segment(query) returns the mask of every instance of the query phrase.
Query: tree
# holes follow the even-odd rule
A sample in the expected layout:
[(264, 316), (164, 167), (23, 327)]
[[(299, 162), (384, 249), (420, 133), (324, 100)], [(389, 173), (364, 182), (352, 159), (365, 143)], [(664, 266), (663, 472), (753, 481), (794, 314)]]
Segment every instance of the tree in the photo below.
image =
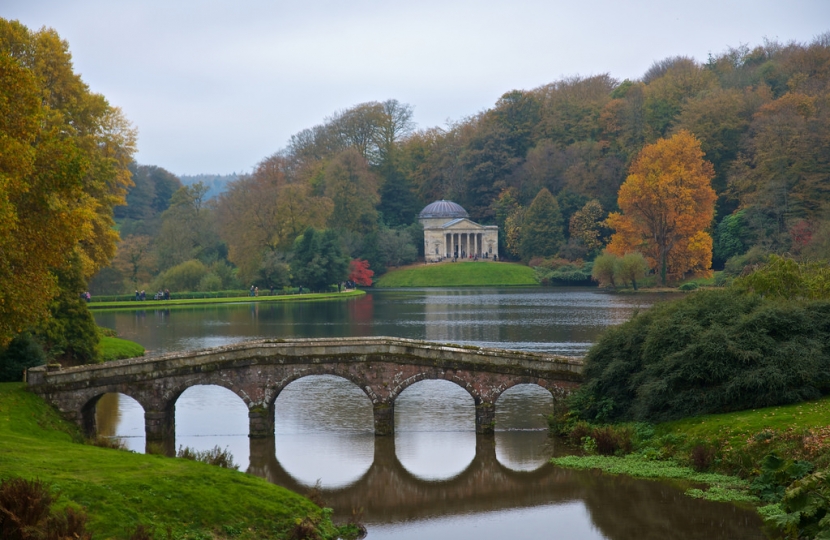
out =
[(118, 237), (112, 216), (114, 207), (122, 204), (131, 177), (127, 167), (135, 150), (135, 132), (118, 109), (109, 105), (103, 96), (93, 93), (73, 70), (68, 45), (52, 30), (31, 31), (18, 22), (0, 19), (0, 255), (0, 347), (16, 334), (48, 317), (50, 303), (60, 292), (58, 273), (76, 264), (82, 281), (81, 289), (66, 294), (78, 294), (84, 290), (83, 282), (108, 263), (114, 253)]
[(365, 260), (355, 259), (350, 261), (349, 268), (349, 275), (347, 279), (359, 285), (368, 286), (372, 286), (372, 277), (374, 273), (369, 267), (369, 262)]
[(595, 199), (588, 202), (579, 210), (572, 215), (569, 224), (571, 238), (579, 240), (590, 253), (600, 249), (603, 245), (601, 237), (601, 232), (603, 217), (605, 214), (599, 202)]
[(377, 222), (377, 212), (374, 208), (378, 201), (378, 189), (377, 178), (370, 170), (367, 162), (355, 149), (349, 149), (337, 155), (328, 165), (325, 172), (325, 194), (335, 203), (329, 222), (331, 228), (344, 228), (355, 232), (366, 233), (373, 229)]
[(349, 258), (342, 255), (338, 237), (334, 231), (329, 229), (322, 232), (310, 227), (295, 241), (293, 252), (294, 258), (291, 265), (294, 280), (297, 285), (306, 287), (314, 291), (324, 290), (331, 285), (342, 281), (348, 276)]
[(644, 148), (631, 167), (629, 176), (620, 189), (618, 203), (623, 213), (611, 213), (606, 221), (615, 231), (607, 248), (609, 252), (621, 256), (637, 250), (646, 256), (651, 267), (659, 270), (662, 284), (666, 285), (668, 276), (679, 277), (690, 271), (705, 272), (711, 267), (712, 239), (705, 231), (713, 219), (716, 195), (710, 184), (714, 172), (711, 164), (704, 160), (699, 141), (687, 131), (681, 131), (667, 139), (663, 139)]
[(149, 282), (151, 273), (154, 268), (154, 264), (155, 260), (150, 246), (151, 238), (147, 236), (130, 236), (123, 239), (119, 244), (113, 266), (120, 271), (122, 275), (126, 277), (135, 289), (139, 289), (139, 282), (144, 283)]
[(417, 256), (417, 250), (413, 244), (411, 235), (405, 230), (383, 229), (378, 232), (378, 247), (386, 264), (396, 267), (413, 262)]
[(592, 269), (591, 278), (598, 282), (599, 286), (604, 287), (609, 286), (616, 288), (616, 283), (615, 279), (617, 272), (616, 268), (618, 259), (616, 255), (606, 252), (595, 258)]
[(637, 281), (646, 276), (649, 268), (648, 263), (643, 255), (639, 253), (627, 253), (620, 259), (615, 267), (615, 272), (619, 280), (625, 283), (630, 282), (634, 290), (637, 291)]
[(557, 201), (547, 189), (543, 188), (536, 196), (524, 215), (520, 237), (519, 250), (522, 259), (527, 260), (535, 256), (542, 257), (550, 257), (556, 255), (564, 240), (561, 219), (561, 215)]

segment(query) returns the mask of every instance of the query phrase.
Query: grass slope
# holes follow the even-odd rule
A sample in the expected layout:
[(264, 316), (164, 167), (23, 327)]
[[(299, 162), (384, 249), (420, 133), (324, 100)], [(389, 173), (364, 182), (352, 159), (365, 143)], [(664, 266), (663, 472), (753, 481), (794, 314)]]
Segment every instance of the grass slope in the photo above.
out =
[(380, 277), (374, 285), (380, 288), (415, 287), (493, 286), (531, 286), (538, 285), (533, 268), (513, 263), (475, 262), (460, 262), (458, 263), (444, 263), (409, 267), (391, 271)]
[(0, 383), (0, 479), (16, 476), (47, 481), (60, 493), (59, 504), (82, 505), (90, 516), (89, 527), (95, 539), (127, 538), (138, 523), (153, 526), (158, 537), (166, 537), (169, 529), (173, 539), (238, 538), (244, 540), (256, 538), (285, 538), (288, 530), (300, 519), (310, 515), (320, 520), (320, 529), (332, 538), (336, 532), (327, 515), (305, 498), (257, 477), (188, 460), (140, 454), (80, 444), (75, 427), (63, 421), (53, 409), (19, 383)]
[(346, 299), (364, 295), (366, 291), (354, 290), (337, 293), (313, 293), (298, 295), (284, 295), (251, 297), (247, 296), (224, 298), (204, 298), (160, 300), (101, 302), (92, 302), (88, 304), (89, 309), (97, 311), (109, 309), (117, 309), (132, 308), (136, 309), (159, 308), (172, 308), (186, 306), (231, 303), (245, 303), (256, 302), (260, 303), (281, 302), (300, 302), (330, 300)]
[(100, 341), (101, 355), (103, 361), (105, 362), (122, 359), (139, 357), (145, 355), (145, 348), (139, 344), (135, 342), (115, 337), (103, 336)]
[(754, 435), (767, 430), (780, 431), (814, 429), (826, 429), (830, 423), (830, 396), (816, 400), (795, 404), (720, 414), (700, 416), (659, 424), (655, 430), (657, 435), (680, 435), (691, 440), (722, 440), (734, 448), (742, 446)]

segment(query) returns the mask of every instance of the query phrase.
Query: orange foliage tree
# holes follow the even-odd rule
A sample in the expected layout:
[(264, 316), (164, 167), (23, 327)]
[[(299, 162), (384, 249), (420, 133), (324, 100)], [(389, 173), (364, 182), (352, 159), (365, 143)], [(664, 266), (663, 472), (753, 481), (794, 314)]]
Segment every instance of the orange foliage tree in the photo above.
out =
[(706, 272), (711, 267), (712, 239), (705, 231), (713, 219), (716, 194), (710, 185), (715, 172), (710, 162), (704, 160), (700, 143), (689, 131), (681, 130), (670, 138), (660, 140), (642, 150), (631, 167), (629, 175), (619, 190), (618, 204), (623, 213), (612, 213), (607, 220), (608, 225), (616, 231), (607, 247), (608, 251), (621, 256), (629, 252), (638, 251), (646, 256), (651, 267), (660, 271), (661, 281), (665, 286), (668, 276), (678, 278), (689, 272)]

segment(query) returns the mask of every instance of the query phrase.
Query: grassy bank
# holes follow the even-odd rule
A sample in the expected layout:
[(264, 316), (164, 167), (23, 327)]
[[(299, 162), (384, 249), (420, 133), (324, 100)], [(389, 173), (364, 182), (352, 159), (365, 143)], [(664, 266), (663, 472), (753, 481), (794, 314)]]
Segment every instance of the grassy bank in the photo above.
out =
[(120, 338), (108, 336), (103, 336), (100, 341), (101, 357), (104, 362), (128, 358), (133, 358), (145, 355), (145, 348), (139, 344), (132, 341), (126, 340)]
[(315, 521), (324, 537), (333, 538), (337, 533), (327, 513), (300, 496), (257, 477), (188, 460), (140, 454), (80, 444), (77, 429), (62, 420), (53, 409), (18, 383), (0, 383), (0, 478), (20, 477), (48, 481), (60, 495), (58, 506), (73, 505), (84, 507), (89, 516), (89, 527), (95, 539), (128, 538), (138, 523), (154, 527), (157, 537), (179, 539), (237, 538), (286, 538), (298, 520), (308, 517)]
[(533, 286), (538, 285), (533, 268), (514, 263), (474, 262), (451, 262), (435, 264), (414, 266), (391, 271), (383, 275), (376, 281), (375, 286), (381, 288), (416, 287), (496, 286)]
[[(552, 462), (562, 467), (602, 470), (606, 473), (678, 481), (690, 496), (711, 500), (755, 504), (763, 517), (792, 537), (819, 538), (816, 531), (830, 532), (830, 497), (827, 470), (830, 465), (830, 395), (821, 399), (797, 404), (688, 418), (656, 425), (632, 424), (599, 427), (578, 423), (565, 432), (571, 443), (582, 447), (586, 455), (554, 458)], [(617, 455), (595, 455), (602, 446)]]
[(284, 302), (301, 302), (346, 299), (364, 295), (364, 290), (354, 290), (338, 293), (311, 293), (299, 295), (258, 296), (256, 297), (246, 296), (223, 298), (202, 298), (182, 299), (160, 300), (100, 302), (92, 302), (87, 305), (91, 310), (98, 311), (110, 309), (149, 309), (185, 307), (196, 305), (209, 305), (231, 303), (247, 303), (254, 302), (261, 303)]

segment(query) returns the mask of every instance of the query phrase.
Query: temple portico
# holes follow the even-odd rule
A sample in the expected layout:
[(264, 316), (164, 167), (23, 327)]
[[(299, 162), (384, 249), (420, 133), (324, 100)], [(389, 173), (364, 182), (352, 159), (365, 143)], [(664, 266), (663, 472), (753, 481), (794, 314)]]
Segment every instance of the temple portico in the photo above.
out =
[(436, 262), (448, 259), (468, 259), (491, 260), (498, 260), (498, 226), (484, 226), (470, 220), (466, 211), (459, 205), (450, 201), (441, 200), (433, 203), (424, 208), (419, 215), (419, 219), (424, 226), (425, 258), (427, 262)]

